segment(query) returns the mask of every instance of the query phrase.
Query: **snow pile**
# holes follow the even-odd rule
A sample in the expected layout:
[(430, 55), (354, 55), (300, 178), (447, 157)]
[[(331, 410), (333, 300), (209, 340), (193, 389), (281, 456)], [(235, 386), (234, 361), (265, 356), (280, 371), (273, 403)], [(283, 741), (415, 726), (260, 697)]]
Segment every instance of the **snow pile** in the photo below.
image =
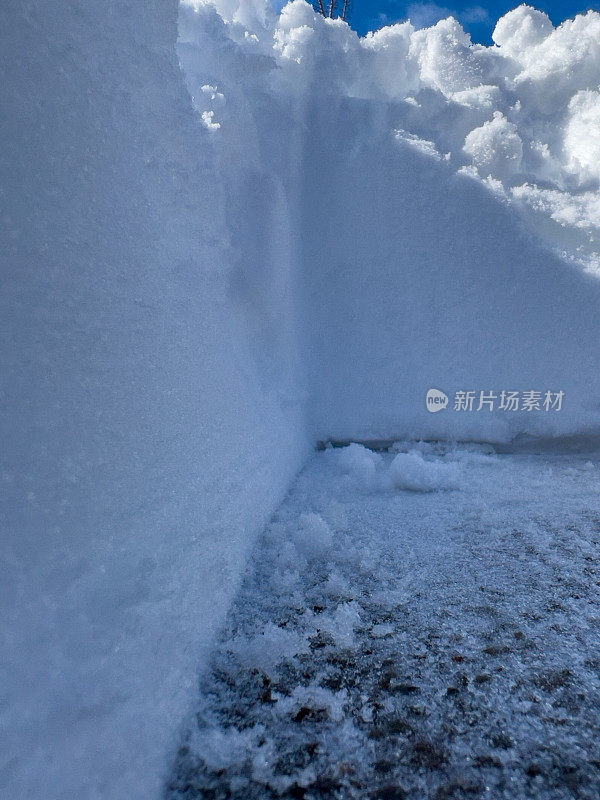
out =
[(381, 464), (382, 460), (381, 456), (375, 452), (358, 443), (352, 443), (348, 446), (340, 449), (332, 449), (328, 451), (328, 455), (335, 463), (341, 473), (350, 476), (351, 479), (359, 485), (368, 487), (374, 485), (376, 481), (376, 472), (377, 466)]
[[(523, 4), (499, 19), (493, 35), (494, 46), (473, 45), (459, 23), (451, 17), (423, 30), (415, 30), (410, 22), (392, 26), (360, 38), (341, 22), (325, 20), (301, 0), (295, 0), (284, 8), (273, 33), (267, 28), (258, 36), (263, 40), (272, 38), (283, 76), (276, 78), (289, 91), (305, 91), (395, 102), (403, 129), (418, 142), (427, 142), (431, 153), (446, 153), (456, 170), (472, 166), (474, 176), (485, 184), (489, 176), (503, 184), (508, 202), (514, 203), (529, 224), (553, 244), (565, 256), (594, 271), (600, 267), (596, 243), (600, 220), (593, 209), (593, 196), (598, 191), (599, 94), (600, 54), (600, 13), (592, 11), (554, 27), (545, 13)], [(542, 192), (559, 191), (563, 206), (570, 206), (573, 195), (585, 198), (586, 216), (575, 221), (544, 212), (539, 220), (539, 206), (525, 201), (515, 190), (532, 184)]]
[[(384, 29), (361, 39), (341, 23), (325, 21), (299, 0), (285, 6), (273, 36), (278, 68), (270, 80), (280, 98), (295, 94), (292, 108), (306, 120), (299, 208), (301, 255), (308, 288), (307, 318), (311, 424), (319, 438), (449, 437), (504, 441), (523, 433), (552, 436), (600, 427), (600, 382), (593, 364), (598, 357), (600, 284), (580, 271), (597, 272), (600, 196), (596, 164), (599, 14), (593, 11), (554, 28), (544, 14), (523, 6), (499, 20), (494, 47), (474, 46), (455, 19), (444, 20), (429, 29), (416, 30), (408, 23)], [(545, 392), (565, 391), (561, 412), (527, 411), (456, 411), (452, 400), (457, 393)], [(441, 387), (451, 400), (441, 414), (429, 415), (423, 398), (430, 387)]]
[[(447, 438), (507, 441), (519, 435), (553, 436), (600, 429), (600, 376), (595, 366), (600, 356), (600, 284), (593, 274), (599, 262), (600, 201), (597, 150), (599, 14), (593, 11), (554, 28), (544, 13), (523, 5), (498, 21), (493, 47), (474, 45), (456, 20), (449, 18), (420, 31), (407, 22), (360, 37), (341, 21), (324, 19), (302, 0), (293, 0), (277, 15), (266, 0), (183, 0), (180, 10), (178, 51), (188, 90), (205, 124), (222, 126), (211, 133), (227, 192), (228, 221), (236, 264), (233, 283), (238, 299), (286, 298), (285, 309), (270, 301), (265, 313), (248, 317), (249, 330), (274, 347), (287, 340), (285, 322), (292, 307), (305, 334), (301, 359), (308, 384), (307, 409), (313, 439)], [(499, 399), (502, 392), (564, 392), (563, 408), (552, 413), (536, 409), (455, 409), (454, 398), (458, 393), (492, 393)], [(344, 467), (357, 486), (377, 480), (377, 466), (355, 450)], [(446, 393), (450, 402), (440, 414), (429, 414), (423, 398), (432, 386)], [(282, 287), (279, 263), (288, 265), (293, 279)], [(265, 247), (264, 225), (281, 233)]]
[(479, 453), (463, 452), (456, 449), (446, 453), (447, 447), (437, 448), (425, 442), (418, 443), (396, 443), (392, 448), (397, 454), (391, 462), (381, 455), (358, 443), (353, 443), (341, 449), (331, 449), (326, 452), (326, 457), (338, 473), (344, 476), (350, 476), (350, 480), (365, 491), (385, 491), (391, 489), (405, 489), (425, 492), (460, 488), (461, 480), (462, 464), (479, 463), (479, 458), (486, 464), (490, 457)]
[(460, 475), (458, 465), (454, 463), (446, 463), (439, 461), (425, 461), (418, 452), (397, 454), (389, 467), (389, 475), (392, 485), (396, 488), (427, 492), (439, 490), (457, 489), (460, 485)]

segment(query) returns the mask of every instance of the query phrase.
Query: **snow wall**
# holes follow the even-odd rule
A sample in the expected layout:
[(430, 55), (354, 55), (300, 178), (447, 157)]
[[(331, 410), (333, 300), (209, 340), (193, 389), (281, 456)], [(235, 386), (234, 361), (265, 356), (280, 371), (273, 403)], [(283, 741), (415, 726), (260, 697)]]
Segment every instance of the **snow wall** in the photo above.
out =
[[(269, 208), (278, 208), (276, 185), (261, 188), (265, 216), (261, 231), (247, 232), (256, 272), (231, 282), (240, 256), (227, 224), (227, 202), (210, 135), (192, 109), (176, 57), (177, 2), (69, 2), (7, 2), (0, 7), (2, 244), (2, 408), (1, 595), (2, 599), (0, 796), (15, 800), (39, 798), (127, 800), (160, 796), (183, 720), (195, 697), (197, 668), (237, 586), (248, 548), (279, 502), (307, 454), (291, 286), (285, 215), (270, 219)], [(248, 178), (246, 206), (255, 202), (255, 184)], [(269, 278), (276, 258), (276, 280)]]
[[(497, 22), (493, 47), (476, 46), (452, 17), (422, 31), (405, 22), (360, 38), (341, 20), (325, 20), (302, 0), (289, 3), (279, 16), (262, 0), (184, 0), (180, 20), (179, 54), (194, 104), (221, 153), (245, 152), (245, 132), (258, 130), (262, 163), (281, 178), (294, 224), (293, 244), (301, 278), (297, 307), (304, 321), (310, 431), (314, 439), (437, 437), (507, 441), (519, 435), (556, 436), (600, 430), (600, 305), (600, 194), (600, 13), (589, 12), (554, 28), (545, 13), (523, 5)], [(538, 392), (539, 408), (499, 409), (502, 392)], [(435, 415), (426, 410), (425, 397), (429, 388), (441, 389), (451, 398), (447, 409)], [(455, 411), (452, 401), (458, 391), (474, 392), (473, 411)], [(548, 391), (565, 393), (561, 410), (545, 411), (542, 401)], [(486, 403), (478, 412), (480, 392), (496, 395), (494, 410)]]
[[(11, 798), (145, 798), (158, 796), (186, 709), (191, 708), (197, 670), (235, 590), (248, 548), (318, 438), (449, 436), (505, 441), (520, 433), (553, 435), (596, 432), (600, 421), (598, 235), (600, 15), (591, 13), (554, 29), (543, 14), (522, 7), (498, 22), (495, 48), (475, 47), (453, 19), (421, 32), (406, 23), (360, 39), (345, 24), (322, 20), (301, 0), (288, 5), (279, 18), (263, 0), (184, 3), (179, 12), (175, 0), (128, 4), (69, 2), (5, 3), (0, 10), (2, 61), (2, 316), (2, 510), (3, 718), (9, 736), (0, 771), (0, 789)], [(562, 412), (426, 412), (424, 394), (432, 386), (446, 391), (563, 390)]]

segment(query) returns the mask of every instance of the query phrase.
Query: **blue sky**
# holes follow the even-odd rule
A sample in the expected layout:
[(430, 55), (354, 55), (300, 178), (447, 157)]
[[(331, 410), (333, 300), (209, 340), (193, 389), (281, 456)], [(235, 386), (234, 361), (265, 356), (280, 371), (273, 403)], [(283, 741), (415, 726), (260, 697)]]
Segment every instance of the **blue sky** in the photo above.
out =
[[(420, 2), (413, 0), (353, 0), (353, 9), (350, 23), (361, 34), (384, 25), (405, 20), (408, 16), (418, 28), (433, 24), (440, 19), (450, 15), (457, 17), (463, 25), (471, 34), (473, 41), (490, 44), (492, 32), (497, 19), (509, 10), (519, 5), (519, 0), (498, 0), (479, 4), (477, 0), (453, 1), (447, 5), (441, 0), (437, 3), (433, 2)], [(591, 8), (600, 10), (599, 4), (564, 0), (538, 0), (530, 4), (546, 12), (555, 24), (578, 13), (584, 12)], [(280, 0), (272, 0), (274, 5), (280, 8), (284, 3)]]

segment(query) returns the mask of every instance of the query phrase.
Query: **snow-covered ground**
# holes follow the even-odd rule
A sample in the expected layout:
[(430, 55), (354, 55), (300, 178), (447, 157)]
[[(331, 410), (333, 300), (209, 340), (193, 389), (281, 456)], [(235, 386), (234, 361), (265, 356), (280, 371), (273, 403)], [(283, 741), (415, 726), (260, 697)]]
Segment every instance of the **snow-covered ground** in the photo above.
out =
[[(202, 686), (201, 704), (180, 752), (170, 786), (169, 799), (366, 798), (389, 800), (472, 797), (568, 799), (597, 797), (600, 772), (600, 461), (596, 455), (496, 455), (491, 448), (417, 445), (395, 447), (410, 453), (375, 455), (353, 445), (353, 451), (334, 450), (313, 456), (257, 547)], [(398, 488), (402, 473), (412, 488)]]

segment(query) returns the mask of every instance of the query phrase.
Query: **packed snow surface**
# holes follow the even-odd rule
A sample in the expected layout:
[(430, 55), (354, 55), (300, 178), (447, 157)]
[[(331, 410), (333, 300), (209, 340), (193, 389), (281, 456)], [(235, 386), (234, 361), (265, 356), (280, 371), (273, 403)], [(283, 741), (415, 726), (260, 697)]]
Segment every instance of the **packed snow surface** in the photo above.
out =
[[(180, 750), (168, 793), (169, 800), (301, 798), (305, 800), (411, 800), (491, 797), (506, 800), (595, 800), (600, 779), (600, 492), (600, 463), (595, 456), (496, 455), (488, 448), (431, 446), (410, 442), (379, 458), (382, 478), (403, 455), (441, 469), (453, 466), (462, 472), (461, 488), (450, 491), (418, 491), (358, 481), (345, 467), (349, 457), (356, 461), (356, 445), (335, 459), (328, 453), (314, 455), (257, 546), (202, 685), (201, 702)], [(316, 556), (291, 544), (306, 526), (306, 512), (330, 532)], [(247, 642), (260, 642), (260, 658), (248, 660)]]

